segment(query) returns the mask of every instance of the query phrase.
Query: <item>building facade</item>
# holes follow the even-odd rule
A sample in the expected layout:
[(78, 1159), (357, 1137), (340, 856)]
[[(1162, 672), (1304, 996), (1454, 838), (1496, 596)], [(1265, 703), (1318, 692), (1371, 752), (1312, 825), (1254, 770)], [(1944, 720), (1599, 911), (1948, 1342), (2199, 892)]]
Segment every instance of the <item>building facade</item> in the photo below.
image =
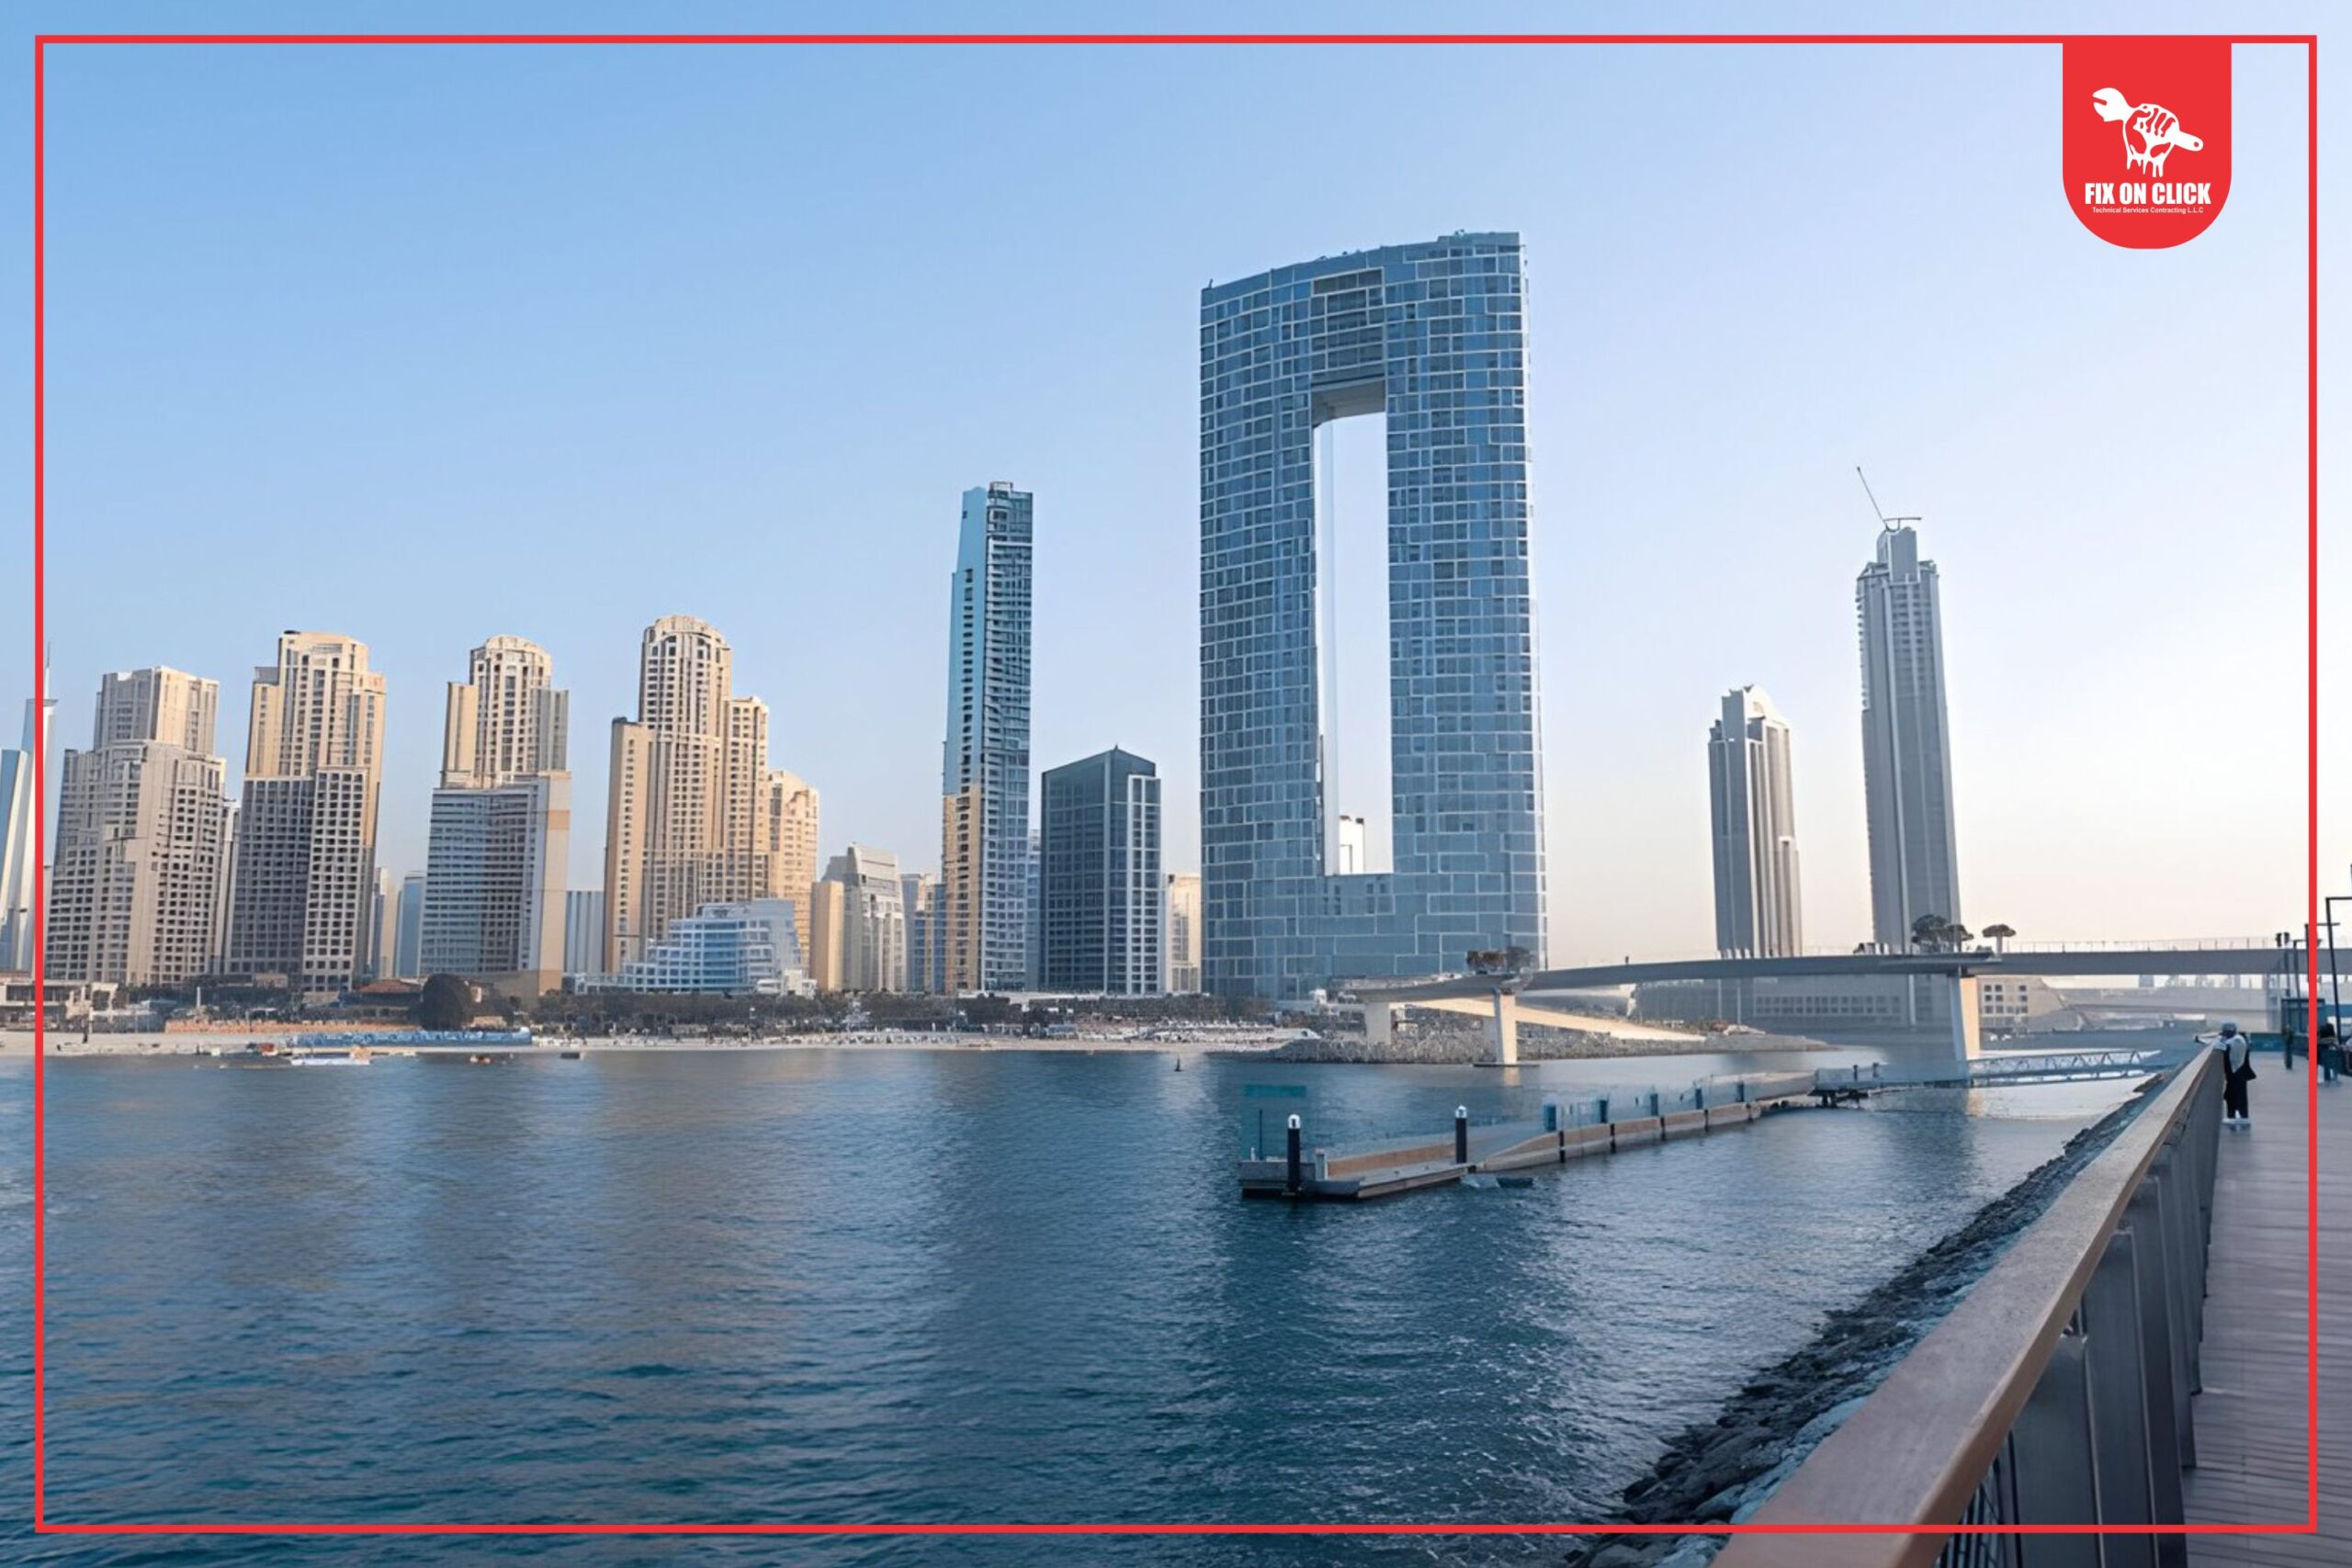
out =
[(1020, 990), (1026, 986), (1029, 965), (1028, 920), (1033, 497), (1006, 482), (968, 490), (963, 497), (956, 566), (951, 585), (946, 729), (943, 748), (942, 894), (945, 987), (949, 992)]
[(393, 978), (397, 942), (398, 882), (390, 870), (379, 864), (370, 902), (370, 950), (366, 971), (371, 979)]
[(1762, 689), (1749, 685), (1726, 694), (1708, 739), (1716, 942), (1717, 953), (1729, 956), (1791, 956), (1803, 954), (1799, 859), (1794, 832), (1791, 731)]
[(907, 991), (938, 995), (944, 989), (944, 953), (939, 936), (940, 906), (937, 877), (928, 873), (913, 873), (901, 875), (901, 902), (905, 923), (907, 956)]
[(605, 897), (601, 889), (568, 890), (565, 900), (564, 973), (568, 977), (600, 973), (605, 927)]
[[(1520, 239), (1512, 233), (1469, 233), (1295, 265), (1204, 290), (1201, 311), (1201, 775), (1204, 988), (1216, 994), (1292, 998), (1346, 976), (1400, 976), (1463, 969), (1471, 950), (1514, 945), (1542, 958), (1546, 894), (1526, 415), (1526, 287)], [(1362, 415), (1384, 418), (1387, 450), (1391, 872), (1337, 875), (1327, 860), (1326, 729), (1319, 692), (1317, 430), (1329, 421)]]
[(19, 747), (0, 749), (0, 972), (29, 971), (32, 966), (40, 851), (37, 843), (39, 802), (49, 719), (55, 706), (47, 692), (47, 671), (44, 666), (42, 693), (25, 703)]
[(638, 718), (613, 721), (605, 863), (605, 972), (619, 972), (666, 935), (671, 923), (708, 905), (791, 898), (778, 874), (769, 826), (768, 708), (756, 697), (737, 696), (731, 691), (731, 649), (716, 628), (691, 616), (671, 616), (651, 624), (641, 638)]
[(227, 971), (250, 976), (282, 976), (293, 989), (310, 995), (334, 994), (350, 987), (372, 950), (371, 912), (385, 709), (385, 678), (369, 669), (367, 645), (337, 634), (288, 631), (279, 637), (275, 665), (256, 668), (252, 692), (243, 800), (236, 840)]
[(107, 674), (100, 682), (90, 750), (64, 752), (46, 930), (45, 972), (51, 979), (107, 982), (127, 987), (181, 986), (216, 969), (225, 949), (235, 808), (226, 794), (225, 760), (215, 754), (218, 682), (161, 667)]
[(1890, 525), (1878, 536), (1875, 559), (1860, 573), (1856, 591), (1862, 675), (1862, 739), (1874, 941), (1883, 946), (1906, 951), (1912, 944), (1915, 922), (1928, 914), (1956, 924), (1962, 919), (1958, 883), (1938, 572), (1934, 563), (1921, 558), (1916, 529)]
[(811, 891), (818, 876), (820, 800), (817, 789), (789, 771), (775, 769), (766, 774), (768, 851), (772, 858), (775, 893), (793, 901), (801, 950), (805, 953), (811, 950)]
[(1040, 922), (1043, 935), (1040, 985), (1045, 990), (1130, 995), (1156, 995), (1168, 989), (1164, 968), (1167, 931), (1161, 863), (1160, 782), (1151, 761), (1115, 749), (1047, 771), (1041, 779)]
[(403, 878), (397, 899), (393, 969), (393, 977), (409, 980), (423, 979), (422, 936), (426, 877), (421, 873), (412, 873)]
[(810, 976), (820, 990), (856, 992), (892, 992), (907, 990), (907, 942), (902, 878), (894, 854), (854, 843), (830, 862), (825, 876), (816, 886), (815, 929), (818, 942), (809, 962)]
[(568, 752), (568, 694), (552, 683), (552, 661), (545, 650), (520, 637), (492, 636), (469, 656), (469, 680), (447, 686), (441, 785), (433, 792), (419, 956), (424, 974), (454, 974), (520, 997), (532, 998), (559, 987), (564, 972), (565, 891), (571, 807)]
[(580, 990), (746, 996), (806, 994), (811, 989), (802, 967), (790, 900), (759, 899), (708, 905), (671, 921), (666, 934), (617, 973), (578, 977), (573, 987)]
[(1201, 990), (1201, 877), (1196, 874), (1169, 874), (1166, 878), (1165, 899), (1167, 989), (1173, 994), (1195, 994)]

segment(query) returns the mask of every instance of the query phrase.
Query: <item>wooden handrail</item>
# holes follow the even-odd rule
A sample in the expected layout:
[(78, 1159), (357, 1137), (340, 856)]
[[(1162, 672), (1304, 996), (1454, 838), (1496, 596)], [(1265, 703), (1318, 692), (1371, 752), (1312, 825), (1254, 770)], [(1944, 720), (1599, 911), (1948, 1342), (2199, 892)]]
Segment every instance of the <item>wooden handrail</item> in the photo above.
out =
[(1854, 1414), (1818, 1446), (1750, 1517), (1756, 1523), (1917, 1525), (1917, 1534), (1785, 1534), (1736, 1536), (1715, 1560), (1716, 1568), (1916, 1568), (1933, 1562), (2006, 1441), (2136, 1191), (2219, 1063), (2205, 1050), (2181, 1067), (2140, 1116), (2086, 1166), (1948, 1314), (1897, 1364)]

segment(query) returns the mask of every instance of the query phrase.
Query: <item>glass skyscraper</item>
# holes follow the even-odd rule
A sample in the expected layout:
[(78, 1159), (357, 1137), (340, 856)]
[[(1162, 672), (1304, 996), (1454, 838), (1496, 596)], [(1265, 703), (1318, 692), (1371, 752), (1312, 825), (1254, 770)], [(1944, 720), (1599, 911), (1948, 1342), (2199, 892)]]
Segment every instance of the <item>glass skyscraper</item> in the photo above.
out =
[(942, 937), (945, 989), (949, 992), (1025, 990), (1029, 982), (1030, 759), (1033, 497), (1000, 480), (963, 495), (957, 560), (951, 590), (949, 672), (943, 762)]
[[(1516, 945), (1541, 959), (1545, 919), (1545, 875), (1526, 428), (1525, 275), (1516, 233), (1463, 233), (1428, 242), (1324, 258), (1204, 289), (1201, 320), (1202, 824), (1204, 989), (1216, 994), (1293, 998), (1333, 979), (1460, 971), (1470, 950)], [(1316, 432), (1329, 421), (1363, 415), (1385, 419), (1386, 456), (1392, 870), (1330, 875), (1325, 863), (1325, 732), (1318, 685)]]
[(1041, 987), (1050, 991), (1150, 995), (1164, 991), (1165, 897), (1161, 866), (1160, 784), (1153, 762), (1117, 748), (1044, 773), (1041, 782), (1040, 916)]
[(1906, 951), (1913, 943), (1915, 921), (1929, 914), (1956, 924), (1962, 918), (1957, 870), (1940, 619), (1939, 583), (1935, 563), (1920, 558), (1917, 534), (1909, 525), (1889, 525), (1878, 536), (1875, 558), (1859, 575), (1856, 592), (1862, 672), (1862, 731), (1874, 940), (1883, 946)]

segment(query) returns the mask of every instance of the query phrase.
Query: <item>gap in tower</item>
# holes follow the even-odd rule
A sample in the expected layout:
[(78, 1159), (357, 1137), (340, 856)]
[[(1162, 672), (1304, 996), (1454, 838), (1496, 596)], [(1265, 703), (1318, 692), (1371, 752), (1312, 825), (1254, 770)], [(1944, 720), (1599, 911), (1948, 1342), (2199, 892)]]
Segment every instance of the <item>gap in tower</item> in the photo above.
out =
[(1387, 872), (1393, 870), (1387, 459), (1385, 414), (1326, 419), (1316, 434), (1318, 692), (1324, 783), (1325, 868), (1328, 873)]

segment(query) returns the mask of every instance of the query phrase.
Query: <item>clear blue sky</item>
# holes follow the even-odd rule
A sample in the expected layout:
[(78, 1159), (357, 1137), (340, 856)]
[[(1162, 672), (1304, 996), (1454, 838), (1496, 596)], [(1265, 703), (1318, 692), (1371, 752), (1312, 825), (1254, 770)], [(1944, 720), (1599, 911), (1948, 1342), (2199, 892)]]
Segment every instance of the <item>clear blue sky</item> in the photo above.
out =
[[(1043, 768), (1115, 743), (1156, 759), (1169, 782), (1170, 867), (1196, 858), (1196, 294), (1204, 283), (1327, 253), (1481, 227), (1523, 231), (1532, 276), (1532, 439), (1556, 956), (1695, 952), (1711, 944), (1703, 732), (1726, 686), (1762, 682), (1793, 723), (1808, 939), (1846, 943), (1867, 927), (1852, 584), (1876, 528), (1851, 470), (1858, 461), (1943, 569), (1965, 915), (2035, 936), (2232, 934), (2276, 930), (2300, 907), (2304, 104), (2301, 51), (2239, 50), (2233, 193), (2211, 231), (2172, 252), (2121, 251), (2084, 232), (2060, 197), (2056, 48), (845, 49), (64, 49), (50, 60), (50, 601), (62, 744), (83, 744), (100, 671), (163, 661), (222, 682), (222, 751), (239, 764), (249, 673), (288, 626), (359, 636), (391, 682), (382, 861), (419, 868), (446, 682), (489, 633), (539, 640), (573, 694), (574, 883), (601, 881), (605, 725), (630, 707), (639, 630), (658, 615), (704, 615), (733, 642), (739, 687), (775, 707), (775, 756), (823, 791), (825, 852), (854, 838), (934, 865), (945, 593), (960, 491), (1010, 478), (1037, 493), (1035, 761)], [(17, 15), (50, 30), (1182, 26), (1427, 27), (1427, 7), (218, 5), (31, 6)], [(1883, 7), (1463, 7), (1448, 26), (1883, 26)], [(2309, 28), (2316, 7), (1953, 6), (1953, 27)], [(8, 173), (5, 287), (29, 299), (28, 160)], [(2323, 852), (2338, 891), (2352, 851), (2339, 724)], [(0, 475), (29, 513), (29, 405)], [(28, 311), (0, 328), (19, 387), (30, 378)], [(29, 48), (5, 77), (11, 124), (29, 119)], [(0, 602), (0, 648), (29, 648), (28, 604)]]

